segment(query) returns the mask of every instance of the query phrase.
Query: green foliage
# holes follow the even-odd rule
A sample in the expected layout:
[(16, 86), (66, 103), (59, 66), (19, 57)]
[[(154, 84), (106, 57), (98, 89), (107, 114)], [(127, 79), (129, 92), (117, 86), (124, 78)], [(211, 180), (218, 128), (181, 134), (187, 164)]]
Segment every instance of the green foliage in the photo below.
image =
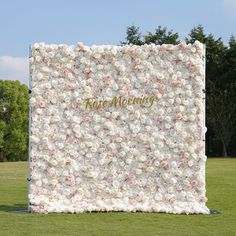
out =
[(168, 31), (166, 27), (157, 26), (159, 27), (156, 29), (154, 34), (153, 35), (150, 31), (144, 38), (144, 42), (148, 44), (149, 44), (153, 43), (158, 45), (165, 44), (178, 44), (179, 42), (178, 37), (179, 39), (179, 37), (178, 33), (173, 33), (173, 30)]
[(133, 25), (129, 27), (128, 27), (126, 32), (127, 36), (126, 35), (126, 40), (125, 42), (121, 42), (122, 45), (128, 44), (141, 45), (143, 44), (143, 41), (141, 39), (141, 34), (139, 29), (140, 28)]
[(0, 84), (0, 146), (0, 161), (4, 161), (6, 160), (10, 161), (23, 160), (27, 160), (28, 144), (28, 118), (29, 114), (28, 105), (28, 87), (22, 84), (18, 81), (2, 81), (1, 79)]
[(179, 37), (178, 33), (173, 33), (173, 30), (168, 31), (166, 27), (158, 26), (154, 33), (148, 32), (147, 35), (146, 35), (142, 37), (139, 27), (133, 25), (129, 27), (128, 26), (126, 33), (127, 33), (126, 40), (125, 42), (121, 42), (122, 45), (129, 44), (139, 45), (148, 44), (164, 44), (162, 43), (169, 44), (178, 44), (179, 42), (178, 37), (179, 39)]

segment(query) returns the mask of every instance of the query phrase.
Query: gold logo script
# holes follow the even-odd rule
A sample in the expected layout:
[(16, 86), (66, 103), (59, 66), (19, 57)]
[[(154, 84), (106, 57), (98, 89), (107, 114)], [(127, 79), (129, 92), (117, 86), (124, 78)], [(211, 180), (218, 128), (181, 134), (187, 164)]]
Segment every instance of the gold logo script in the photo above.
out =
[(157, 99), (155, 96), (150, 96), (132, 97), (126, 98), (119, 96), (118, 98), (117, 96), (109, 100), (104, 99), (102, 100), (98, 100), (93, 98), (89, 98), (85, 99), (85, 108), (88, 109), (98, 109), (112, 107), (123, 107), (131, 105), (141, 105), (147, 107), (151, 107)]

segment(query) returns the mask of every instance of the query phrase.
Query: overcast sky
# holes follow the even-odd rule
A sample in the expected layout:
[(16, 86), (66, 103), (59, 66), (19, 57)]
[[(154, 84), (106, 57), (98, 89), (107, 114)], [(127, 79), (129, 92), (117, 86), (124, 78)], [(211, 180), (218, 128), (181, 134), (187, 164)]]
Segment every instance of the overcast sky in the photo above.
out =
[(194, 26), (201, 24), (205, 27), (206, 33), (212, 33), (217, 37), (221, 37), (226, 44), (232, 34), (236, 35), (236, 0), (175, 0), (177, 1), (165, 0), (78, 0), (0, 0), (0, 79), (15, 80), (19, 80), (28, 85), (28, 63), (29, 45), (37, 42), (74, 44), (78, 42), (82, 42), (88, 45), (97, 44), (118, 44), (125, 39), (127, 26), (134, 25), (139, 26), (143, 33), (149, 31), (153, 32), (158, 25), (165, 26), (169, 29), (179, 32), (182, 39), (186, 36)]

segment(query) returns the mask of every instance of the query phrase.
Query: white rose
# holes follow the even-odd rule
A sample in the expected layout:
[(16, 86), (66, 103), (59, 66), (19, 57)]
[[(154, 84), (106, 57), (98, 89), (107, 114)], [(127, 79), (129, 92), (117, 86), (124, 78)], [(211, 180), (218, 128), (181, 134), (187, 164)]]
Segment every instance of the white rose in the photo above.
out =
[(176, 161), (172, 161), (171, 164), (172, 169), (173, 168), (177, 168), (177, 166), (178, 166)]
[(40, 141), (41, 140), (37, 137), (33, 135), (30, 137), (31, 142), (34, 143), (39, 143)]
[(141, 155), (139, 158), (139, 160), (143, 162), (147, 160), (145, 159), (147, 159), (145, 155)]
[(157, 201), (161, 201), (163, 198), (161, 193), (157, 193), (156, 195), (155, 193), (154, 199)]
[(191, 167), (192, 167), (194, 162), (191, 160), (188, 161), (188, 166)]
[(150, 166), (151, 167), (147, 167), (147, 172), (151, 173), (152, 172), (154, 171), (154, 167)]
[(181, 53), (178, 54), (178, 58), (181, 62), (183, 59), (183, 54)]
[(140, 169), (136, 169), (135, 173), (138, 175), (142, 174), (142, 170)]
[(80, 125), (75, 125), (73, 129), (73, 130), (76, 134), (80, 133), (81, 130)]
[(34, 107), (36, 103), (36, 99), (33, 97), (30, 98), (30, 103), (32, 107)]

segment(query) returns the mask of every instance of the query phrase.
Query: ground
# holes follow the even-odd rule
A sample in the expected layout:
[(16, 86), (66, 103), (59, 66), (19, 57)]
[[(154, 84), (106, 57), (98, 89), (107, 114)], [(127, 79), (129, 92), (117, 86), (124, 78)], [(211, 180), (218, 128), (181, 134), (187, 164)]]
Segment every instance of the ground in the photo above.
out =
[(52, 235), (103, 235), (107, 236), (118, 235), (143, 235), (167, 235), (184, 236), (201, 235), (199, 236), (209, 235), (232, 236), (236, 234), (236, 158), (209, 158), (207, 161), (206, 175), (207, 179), (207, 189), (208, 205), (209, 209), (217, 209), (221, 214), (211, 215), (179, 215), (151, 213), (98, 213), (66, 214), (49, 214), (45, 215), (24, 213), (20, 211), (27, 209), (27, 162), (0, 163), (0, 235), (5, 236), (9, 235), (14, 236), (41, 235), (45, 236)]

